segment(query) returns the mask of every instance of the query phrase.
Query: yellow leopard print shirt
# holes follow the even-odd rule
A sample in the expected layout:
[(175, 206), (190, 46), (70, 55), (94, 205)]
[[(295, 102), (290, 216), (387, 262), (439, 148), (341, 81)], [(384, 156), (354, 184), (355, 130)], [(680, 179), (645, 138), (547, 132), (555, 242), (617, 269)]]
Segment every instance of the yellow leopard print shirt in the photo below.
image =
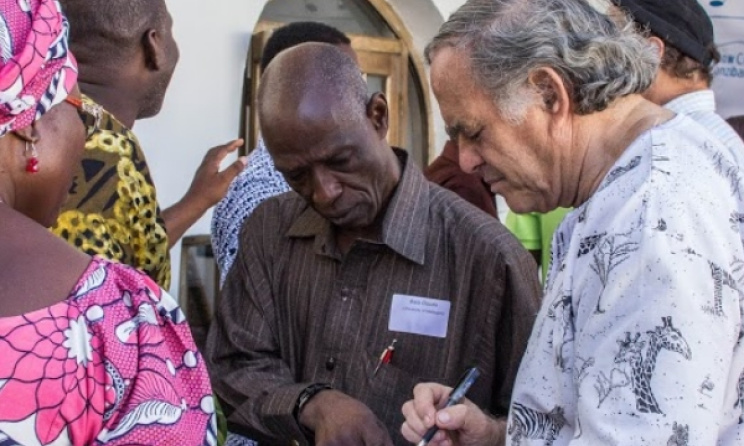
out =
[[(156, 198), (155, 190), (143, 152), (135, 135), (103, 108), (99, 122), (86, 122), (88, 129), (85, 154), (76, 174), (70, 195), (52, 231), (79, 249), (91, 255), (97, 255), (135, 267), (146, 273), (162, 287), (167, 290), (170, 285), (170, 260), (166, 230)], [(85, 103), (96, 105), (89, 97), (82, 97)]]

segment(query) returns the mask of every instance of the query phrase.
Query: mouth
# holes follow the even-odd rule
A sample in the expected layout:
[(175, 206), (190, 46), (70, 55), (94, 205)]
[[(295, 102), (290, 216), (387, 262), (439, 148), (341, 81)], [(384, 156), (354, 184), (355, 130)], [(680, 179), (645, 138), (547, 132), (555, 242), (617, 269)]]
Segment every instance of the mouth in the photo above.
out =
[(488, 185), (492, 193), (497, 193), (500, 184), (504, 181), (504, 177), (487, 177), (489, 178), (484, 178), (484, 180)]
[(323, 210), (318, 210), (318, 213), (322, 215), (326, 219), (330, 221), (335, 222), (343, 219), (350, 213), (350, 209), (335, 210), (335, 209), (331, 210), (325, 209)]

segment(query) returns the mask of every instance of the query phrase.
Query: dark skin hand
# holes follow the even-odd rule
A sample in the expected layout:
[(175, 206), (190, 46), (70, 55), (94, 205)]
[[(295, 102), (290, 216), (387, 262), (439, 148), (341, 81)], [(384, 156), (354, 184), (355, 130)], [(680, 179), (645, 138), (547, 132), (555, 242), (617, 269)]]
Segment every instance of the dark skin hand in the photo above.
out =
[(334, 390), (323, 390), (307, 402), (299, 416), (299, 420), (301, 424), (315, 433), (315, 445), (320, 446), (335, 446), (356, 445), (379, 446), (393, 446), (392, 441), (384, 425), (372, 412), (368, 407), (359, 401), (341, 392)]
[(237, 139), (226, 144), (214, 147), (208, 151), (196, 172), (190, 188), (181, 200), (170, 207), (162, 211), (162, 215), (169, 241), (169, 247), (173, 247), (188, 229), (210, 208), (219, 202), (225, 195), (232, 181), (244, 168), (246, 164), (246, 158), (242, 157), (220, 172), (220, 165), (224, 158), (243, 144), (243, 139)]

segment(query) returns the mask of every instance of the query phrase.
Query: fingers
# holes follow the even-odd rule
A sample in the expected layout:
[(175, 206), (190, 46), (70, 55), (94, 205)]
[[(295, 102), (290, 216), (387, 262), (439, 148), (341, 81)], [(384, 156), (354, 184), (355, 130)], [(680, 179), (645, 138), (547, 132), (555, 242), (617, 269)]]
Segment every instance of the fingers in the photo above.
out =
[[(401, 429), (401, 433), (406, 440), (412, 443), (418, 443), (422, 438), (426, 430), (422, 431), (415, 430), (411, 428), (407, 421), (403, 423)], [(428, 444), (431, 446), (449, 446), (451, 443), (445, 432), (440, 430), (436, 433), (432, 439)]]
[(429, 427), (429, 426), (425, 424), (423, 418), (415, 410), (413, 400), (410, 400), (403, 405), (402, 410), (405, 420), (405, 421), (401, 429), (401, 432), (406, 439), (412, 442), (419, 441)]
[[(451, 388), (434, 383), (422, 383), (414, 387), (414, 398), (404, 404), (401, 410), (405, 418), (405, 421), (401, 428), (401, 434), (409, 441), (414, 442), (418, 442), (429, 428), (435, 424), (435, 418), (437, 411), (436, 407), (442, 403), (450, 392)], [(437, 433), (434, 440), (444, 441), (446, 437), (443, 433)]]
[(413, 407), (415, 412), (423, 421), (426, 428), (433, 426), (435, 422), (434, 417), (437, 411), (437, 408), (444, 404), (444, 402), (452, 389), (448, 387), (435, 383), (421, 383), (414, 387)]
[(204, 159), (204, 164), (210, 163), (218, 166), (227, 155), (240, 147), (244, 144), (244, 140), (240, 138), (219, 146), (214, 147), (207, 152)]
[(225, 169), (222, 173), (229, 177), (232, 182), (232, 179), (243, 171), (247, 164), (247, 157), (243, 156), (238, 158), (238, 160), (233, 163)]
[(456, 405), (443, 409), (436, 414), (436, 422), (440, 429), (453, 431), (461, 429), (466, 426), (470, 412), (469, 407), (463, 404), (456, 404)]

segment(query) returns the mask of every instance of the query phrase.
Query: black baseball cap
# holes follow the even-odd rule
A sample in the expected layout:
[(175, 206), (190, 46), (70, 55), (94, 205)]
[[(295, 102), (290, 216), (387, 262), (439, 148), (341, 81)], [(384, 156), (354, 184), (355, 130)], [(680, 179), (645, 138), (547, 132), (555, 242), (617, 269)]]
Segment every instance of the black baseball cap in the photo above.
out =
[(689, 57), (706, 67), (710, 65), (713, 60), (714, 36), (713, 25), (709, 16), (697, 0), (612, 0), (616, 5), (627, 10), (635, 22), (647, 27), (654, 34)]

